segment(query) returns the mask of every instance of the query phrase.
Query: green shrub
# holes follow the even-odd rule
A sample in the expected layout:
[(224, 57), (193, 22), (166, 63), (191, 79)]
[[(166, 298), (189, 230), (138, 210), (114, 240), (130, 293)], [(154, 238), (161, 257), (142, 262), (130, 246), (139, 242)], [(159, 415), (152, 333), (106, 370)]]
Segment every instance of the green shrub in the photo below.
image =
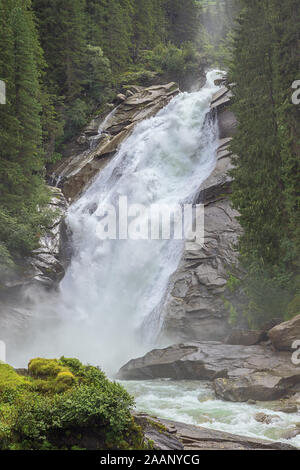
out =
[(180, 48), (171, 43), (167, 44), (159, 44), (151, 51), (146, 51), (142, 54), (141, 61), (145, 67), (167, 75), (173, 80), (181, 81), (184, 77), (199, 72), (200, 57), (194, 46), (190, 43), (185, 43)]
[(38, 358), (30, 361), (29, 370), (31, 375), (27, 378), (19, 376), (10, 366), (0, 365), (0, 388), (2, 383), (8, 384), (14, 395), (9, 398), (0, 394), (0, 449), (28, 450), (35, 449), (39, 450), (84, 448), (89, 436), (97, 443), (96, 447), (100, 449), (140, 449), (144, 447), (144, 442), (142, 430), (135, 422), (131, 415), (131, 409), (134, 403), (132, 398), (120, 384), (109, 381), (101, 370), (95, 367), (82, 365), (80, 361), (63, 357), (59, 360)]
[(4, 394), (3, 393), (8, 391), (9, 390), (16, 390), (18, 386), (29, 384), (29, 381), (24, 377), (19, 375), (10, 365), (2, 363), (0, 363), (0, 394)]

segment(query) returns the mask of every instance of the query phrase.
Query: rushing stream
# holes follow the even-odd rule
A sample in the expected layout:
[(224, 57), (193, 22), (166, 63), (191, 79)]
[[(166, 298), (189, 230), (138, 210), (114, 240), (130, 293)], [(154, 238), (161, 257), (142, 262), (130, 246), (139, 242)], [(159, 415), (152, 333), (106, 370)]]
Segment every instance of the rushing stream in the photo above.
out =
[[(211, 98), (219, 88), (213, 84), (218, 72), (208, 72), (206, 86), (198, 92), (180, 94), (155, 117), (138, 124), (133, 133), (122, 145), (116, 156), (96, 178), (79, 200), (73, 204), (69, 210), (67, 221), (72, 233), (73, 259), (57, 294), (36, 299), (37, 321), (31, 332), (27, 347), (13, 361), (20, 366), (31, 357), (58, 357), (62, 355), (78, 357), (84, 362), (99, 365), (111, 375), (129, 360), (145, 353), (154, 347), (162, 322), (160, 307), (166, 294), (170, 277), (177, 267), (183, 251), (183, 241), (169, 240), (100, 240), (98, 234), (99, 214), (104, 204), (116, 204), (119, 196), (127, 196), (129, 204), (143, 204), (147, 209), (152, 204), (180, 204), (193, 201), (201, 183), (210, 175), (216, 164), (217, 132), (216, 122), (207, 119)], [(279, 420), (269, 427), (254, 421), (255, 407), (244, 404), (234, 404), (217, 401), (209, 387), (201, 382), (150, 381), (146, 382), (131, 382), (124, 384), (136, 397), (138, 409), (164, 417), (240, 434), (278, 439), (297, 419), (297, 415), (284, 415), (280, 412)]]
[[(300, 436), (287, 440), (283, 436), (295, 428), (295, 424), (299, 424), (300, 418), (298, 413), (288, 414), (274, 411), (279, 402), (268, 402), (251, 405), (247, 403), (239, 403), (225, 402), (216, 398), (210, 384), (205, 382), (193, 381), (151, 380), (147, 381), (131, 381), (122, 383), (135, 398), (138, 411), (145, 412), (150, 415), (181, 422), (252, 438), (258, 438), (284, 442), (300, 448)], [(273, 417), (272, 424), (256, 422), (255, 415), (261, 412)]]

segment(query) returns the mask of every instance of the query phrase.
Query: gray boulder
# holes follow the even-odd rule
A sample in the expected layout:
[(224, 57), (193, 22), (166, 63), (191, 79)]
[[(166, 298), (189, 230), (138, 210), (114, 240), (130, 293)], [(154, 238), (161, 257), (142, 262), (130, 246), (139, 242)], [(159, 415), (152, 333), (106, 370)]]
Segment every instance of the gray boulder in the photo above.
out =
[(248, 402), (249, 400), (264, 401), (276, 400), (293, 393), (300, 383), (300, 370), (291, 363), (289, 354), (276, 352), (264, 345), (252, 346), (236, 346), (215, 342), (191, 342), (171, 346), (167, 348), (154, 350), (140, 358), (132, 360), (120, 369), (117, 378), (125, 380), (144, 380), (160, 378), (170, 378), (176, 380), (209, 380), (214, 382), (214, 389), (218, 397), (228, 401)]
[(280, 419), (278, 416), (274, 415), (268, 415), (262, 412), (259, 413), (256, 413), (255, 417), (254, 417), (257, 422), (265, 424), (271, 424), (275, 421), (281, 420)]
[(237, 121), (235, 116), (232, 111), (231, 111), (227, 109), (223, 110), (218, 113), (219, 131), (220, 138), (226, 138), (231, 137), (236, 134), (237, 126)]
[(276, 326), (269, 331), (268, 335), (273, 345), (277, 350), (282, 351), (293, 351), (293, 344), (296, 340), (300, 341), (300, 314), (291, 320), (280, 324)]
[(231, 332), (226, 340), (226, 344), (235, 345), (239, 345), (250, 346), (258, 344), (264, 339), (264, 333), (261, 331), (251, 330), (247, 330), (235, 328)]

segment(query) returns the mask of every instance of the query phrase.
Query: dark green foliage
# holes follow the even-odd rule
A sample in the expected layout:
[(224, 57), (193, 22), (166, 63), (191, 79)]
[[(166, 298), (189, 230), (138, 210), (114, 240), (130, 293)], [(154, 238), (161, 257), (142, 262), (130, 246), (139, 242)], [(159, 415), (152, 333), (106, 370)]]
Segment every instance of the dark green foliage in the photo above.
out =
[(42, 97), (41, 78), (43, 60), (32, 11), (30, 7), (30, 1), (12, 0), (7, 1), (0, 0), (0, 20), (2, 24), (0, 32), (1, 39), (0, 60), (0, 78), (7, 83), (7, 105), (0, 105), (0, 225), (1, 259), (0, 265), (11, 265), (11, 253), (14, 258), (28, 253), (37, 246), (40, 235), (47, 223), (47, 217), (41, 212), (37, 212), (38, 205), (42, 208), (47, 200), (47, 193), (45, 189), (42, 175), (43, 165), (41, 106)]
[(233, 192), (232, 198), (234, 205), (241, 213), (240, 222), (245, 231), (240, 244), (242, 259), (248, 273), (245, 282), (245, 287), (250, 303), (246, 308), (248, 319), (256, 324), (264, 321), (266, 317), (285, 317), (288, 303), (297, 291), (297, 276), (300, 264), (299, 237), (300, 208), (299, 199), (300, 176), (299, 167), (300, 156), (299, 137), (299, 108), (291, 103), (292, 85), (299, 75), (300, 65), (296, 50), (299, 46), (299, 33), (300, 7), (298, 1), (290, 0), (282, 2), (276, 0), (247, 2), (240, 0), (242, 11), (235, 34), (233, 63), (231, 69), (230, 80), (236, 83), (233, 109), (239, 122), (239, 129), (232, 145), (233, 153), (239, 156), (235, 161)]
[(169, 25), (169, 29), (172, 41), (178, 46), (185, 42), (190, 42), (194, 41), (198, 32), (200, 19), (199, 17), (200, 9), (198, 3), (194, 0), (185, 0), (184, 2), (180, 0), (166, 0), (166, 8)]
[(170, 42), (166, 44), (160, 43), (153, 50), (141, 52), (140, 63), (147, 69), (154, 70), (164, 77), (164, 81), (172, 81), (176, 80), (183, 89), (186, 87), (186, 82), (189, 81), (191, 85), (196, 80), (199, 75), (199, 70), (201, 66), (201, 57), (193, 43), (186, 43), (179, 48)]
[(128, 0), (104, 0), (100, 1), (96, 0), (87, 0), (86, 10), (88, 14), (87, 19), (88, 43), (94, 46), (102, 47), (105, 55), (110, 61), (113, 71), (117, 72), (124, 69), (131, 61), (132, 35), (133, 31), (132, 18), (133, 12), (132, 5), (132, 1)]
[(84, 76), (83, 63), (85, 51), (84, 8), (84, 0), (64, 0), (63, 2), (58, 0), (33, 0), (34, 9), (38, 20), (41, 42), (48, 67), (46, 76), (46, 80), (52, 92), (60, 96), (64, 95), (69, 101), (80, 93), (81, 89), (81, 83)]

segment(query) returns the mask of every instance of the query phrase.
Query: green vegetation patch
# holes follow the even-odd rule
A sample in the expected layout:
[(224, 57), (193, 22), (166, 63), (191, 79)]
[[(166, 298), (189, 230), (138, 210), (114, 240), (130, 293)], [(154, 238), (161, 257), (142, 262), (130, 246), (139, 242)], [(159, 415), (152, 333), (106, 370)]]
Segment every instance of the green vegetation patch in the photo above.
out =
[(29, 450), (68, 449), (140, 449), (144, 447), (144, 440), (142, 430), (135, 422), (131, 415), (131, 410), (134, 404), (133, 399), (121, 385), (110, 381), (100, 369), (90, 366), (84, 366), (78, 359), (61, 358), (61, 360), (37, 358), (29, 362), (29, 377), (20, 376), (11, 366), (4, 364), (0, 364), (0, 449)]
[(18, 374), (10, 365), (2, 363), (0, 363), (0, 395), (9, 390), (16, 390), (18, 386), (26, 385), (29, 383), (27, 379)]

